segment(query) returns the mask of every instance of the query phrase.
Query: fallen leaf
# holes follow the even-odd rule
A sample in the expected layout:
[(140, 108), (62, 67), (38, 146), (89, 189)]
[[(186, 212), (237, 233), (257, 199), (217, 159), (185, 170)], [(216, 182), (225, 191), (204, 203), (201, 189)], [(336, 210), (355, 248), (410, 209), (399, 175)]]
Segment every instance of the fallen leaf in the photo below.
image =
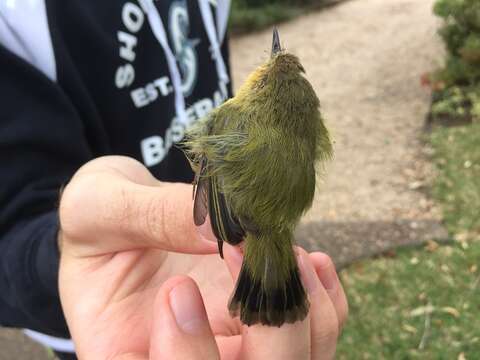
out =
[(410, 182), (408, 186), (410, 190), (417, 190), (419, 189), (424, 185), (423, 182), (419, 181), (415, 181), (411, 183)]
[(417, 329), (414, 327), (408, 324), (403, 324), (402, 326), (404, 330), (410, 333), (415, 334), (417, 333)]
[(410, 312), (410, 316), (413, 317), (421, 316), (426, 314), (430, 314), (434, 312), (435, 311), (435, 307), (431, 305), (425, 305), (427, 306), (422, 306), (414, 309)]
[(463, 242), (469, 239), (469, 233), (465, 232), (461, 232), (463, 233), (459, 233), (454, 236), (454, 239), (459, 242)]
[(428, 242), (427, 240), (427, 245), (425, 247), (426, 250), (430, 252), (433, 252), (437, 250), (439, 246), (439, 244), (433, 240), (429, 240)]
[(443, 307), (442, 306), (441, 311), (449, 314), (455, 317), (459, 317), (460, 316), (460, 312), (456, 309), (452, 307)]

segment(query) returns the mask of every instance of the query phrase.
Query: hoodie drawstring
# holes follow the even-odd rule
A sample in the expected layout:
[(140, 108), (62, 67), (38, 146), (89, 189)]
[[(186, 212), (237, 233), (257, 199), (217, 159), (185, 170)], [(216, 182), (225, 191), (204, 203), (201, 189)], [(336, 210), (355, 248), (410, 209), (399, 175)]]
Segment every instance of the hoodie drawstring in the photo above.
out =
[(185, 107), (185, 100), (182, 91), (182, 82), (180, 72), (176, 62), (176, 59), (168, 43), (167, 35), (160, 16), (157, 9), (154, 4), (153, 0), (140, 0), (140, 3), (146, 13), (151, 28), (157, 40), (163, 49), (164, 53), (165, 53), (175, 95), (175, 108), (178, 121), (184, 125), (186, 125), (188, 120)]
[(221, 52), (221, 48), (218, 39), (218, 35), (215, 27), (211, 9), (210, 5), (208, 0), (199, 0), (199, 4), (203, 22), (210, 42), (213, 53), (214, 58), (216, 65), (217, 73), (220, 81), (227, 83), (229, 82), (229, 78), (224, 60)]
[[(182, 90), (182, 80), (175, 56), (169, 45), (166, 31), (157, 8), (154, 4), (154, 0), (139, 0), (140, 4), (147, 15), (148, 20), (153, 33), (165, 53), (175, 95), (175, 108), (178, 121), (185, 126), (189, 123), (186, 111), (184, 96)], [(223, 41), (224, 35), (223, 33), (218, 34), (214, 22), (211, 8), (208, 0), (198, 0), (202, 18), (212, 50), (220, 85), (220, 88), (225, 99), (227, 98), (226, 84), (230, 81), (224, 59), (223, 58), (219, 41), (219, 36)], [(219, 27), (223, 32), (225, 31), (230, 0), (216, 0), (225, 4), (220, 5)]]

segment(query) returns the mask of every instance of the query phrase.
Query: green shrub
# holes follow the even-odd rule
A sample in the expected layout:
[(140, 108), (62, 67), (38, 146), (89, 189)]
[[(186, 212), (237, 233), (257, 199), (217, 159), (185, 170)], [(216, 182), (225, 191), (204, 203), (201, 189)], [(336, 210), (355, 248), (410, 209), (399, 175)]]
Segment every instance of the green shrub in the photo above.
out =
[(272, 4), (259, 7), (240, 6), (235, 4), (234, 1), (233, 5), (230, 23), (231, 30), (238, 33), (250, 31), (267, 27), (290, 19), (300, 14), (303, 10), (286, 5), (281, 6)]
[(243, 7), (261, 7), (269, 5), (292, 5), (301, 6), (313, 3), (316, 0), (236, 0), (235, 2)]
[(465, 118), (467, 116), (474, 121), (479, 119), (480, 111), (480, 0), (437, 0), (434, 6), (434, 13), (443, 19), (444, 23), (439, 32), (445, 43), (447, 51), (447, 57), (444, 68), (435, 73), (432, 78), (436, 93), (434, 97), (435, 101), (431, 111), (434, 116), (445, 116)]
[(321, 6), (326, 0), (232, 0), (232, 10), (230, 20), (230, 30), (235, 33), (247, 32), (263, 28), (277, 24), (281, 22), (286, 21), (306, 12), (313, 7)]

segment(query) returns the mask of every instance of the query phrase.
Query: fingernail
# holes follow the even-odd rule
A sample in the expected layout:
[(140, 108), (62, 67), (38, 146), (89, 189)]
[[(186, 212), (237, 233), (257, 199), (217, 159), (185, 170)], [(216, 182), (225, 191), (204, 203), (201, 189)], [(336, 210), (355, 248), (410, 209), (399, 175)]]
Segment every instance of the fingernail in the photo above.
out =
[(299, 265), (302, 275), (304, 282), (306, 288), (309, 293), (313, 293), (316, 291), (318, 284), (318, 280), (317, 275), (309, 259), (304, 257), (306, 255), (298, 255)]
[(177, 324), (182, 331), (188, 334), (195, 335), (200, 334), (204, 329), (208, 321), (198, 288), (190, 281), (184, 281), (172, 289), (169, 294), (170, 304)]

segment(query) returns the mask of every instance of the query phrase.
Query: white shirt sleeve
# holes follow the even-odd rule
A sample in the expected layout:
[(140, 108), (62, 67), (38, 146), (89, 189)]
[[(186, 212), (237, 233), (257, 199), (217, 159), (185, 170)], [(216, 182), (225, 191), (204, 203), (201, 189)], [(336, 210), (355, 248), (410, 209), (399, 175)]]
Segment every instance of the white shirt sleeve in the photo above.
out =
[(56, 63), (48, 21), (45, 0), (0, 0), (0, 43), (12, 52), (37, 68), (53, 81), (56, 81)]

